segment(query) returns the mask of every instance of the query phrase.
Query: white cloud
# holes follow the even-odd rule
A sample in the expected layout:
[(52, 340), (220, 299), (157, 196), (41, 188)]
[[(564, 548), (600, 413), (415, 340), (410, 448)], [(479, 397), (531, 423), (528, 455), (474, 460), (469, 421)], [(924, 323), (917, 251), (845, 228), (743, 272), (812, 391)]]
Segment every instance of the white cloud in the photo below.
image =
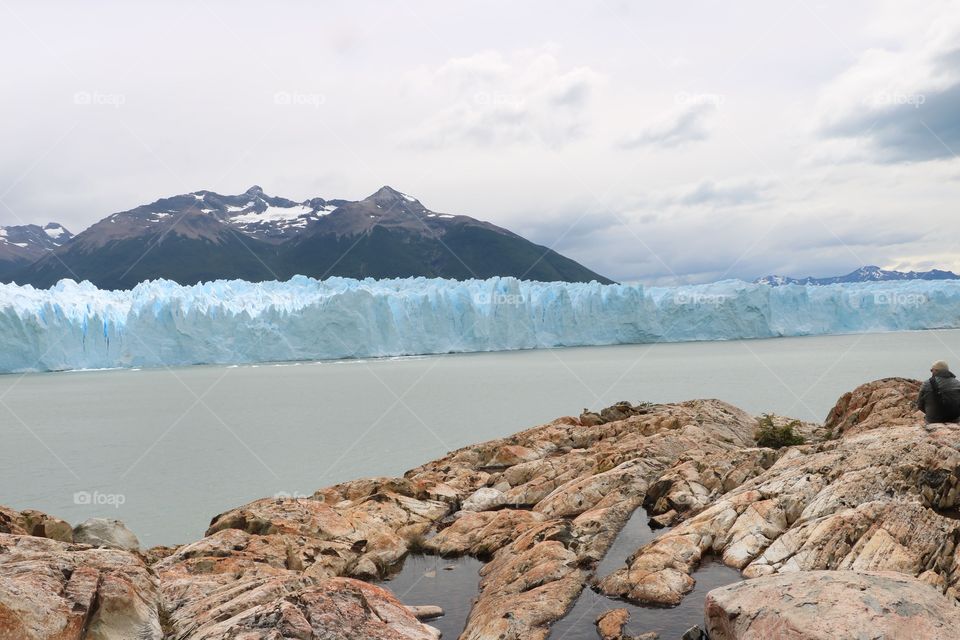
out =
[(415, 146), (433, 148), (464, 144), (485, 146), (532, 143), (558, 147), (583, 135), (589, 123), (588, 112), (592, 96), (603, 80), (601, 74), (586, 66), (563, 66), (552, 47), (509, 53), (489, 51), (450, 60), (434, 69), (420, 69), (410, 80), (431, 95), (443, 95), (446, 105), (430, 114), (412, 130), (403, 134), (404, 141)]

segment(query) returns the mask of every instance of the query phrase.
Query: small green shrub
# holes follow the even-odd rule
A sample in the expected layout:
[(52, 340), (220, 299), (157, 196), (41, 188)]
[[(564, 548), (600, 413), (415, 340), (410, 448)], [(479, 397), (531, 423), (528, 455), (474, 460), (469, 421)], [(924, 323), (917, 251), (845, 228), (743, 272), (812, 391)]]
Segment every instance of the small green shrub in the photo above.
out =
[(806, 441), (797, 431), (800, 425), (799, 420), (794, 420), (782, 426), (777, 426), (772, 415), (768, 414), (764, 414), (759, 420), (759, 428), (755, 437), (759, 446), (777, 449), (787, 446), (793, 446), (802, 444)]

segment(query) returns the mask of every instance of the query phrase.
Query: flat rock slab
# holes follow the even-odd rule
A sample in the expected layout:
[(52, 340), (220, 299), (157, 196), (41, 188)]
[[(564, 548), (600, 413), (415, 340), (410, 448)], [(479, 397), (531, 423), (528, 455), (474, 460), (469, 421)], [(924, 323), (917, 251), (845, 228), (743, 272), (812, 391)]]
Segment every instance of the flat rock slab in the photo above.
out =
[(917, 579), (895, 572), (803, 571), (763, 577), (716, 589), (708, 593), (706, 603), (707, 632), (711, 640), (841, 640), (920, 638), (927, 640), (949, 640), (957, 638), (960, 627), (960, 605), (955, 599), (944, 596), (935, 588)]

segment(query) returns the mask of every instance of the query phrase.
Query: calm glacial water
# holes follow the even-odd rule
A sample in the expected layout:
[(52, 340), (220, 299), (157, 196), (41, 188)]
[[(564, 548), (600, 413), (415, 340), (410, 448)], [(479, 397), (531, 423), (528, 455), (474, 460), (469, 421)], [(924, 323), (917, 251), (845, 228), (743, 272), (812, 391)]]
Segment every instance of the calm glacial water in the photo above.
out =
[(701, 397), (721, 398), (755, 413), (773, 411), (820, 422), (840, 394), (863, 382), (888, 375), (922, 376), (933, 359), (960, 360), (960, 330), (720, 342), (597, 347), (382, 360), (247, 366), (84, 372), (0, 376), (0, 504), (46, 511), (75, 523), (93, 515), (123, 519), (146, 546), (184, 542), (199, 538), (213, 515), (235, 506), (276, 493), (305, 494), (335, 482), (364, 476), (396, 474), (469, 443), (502, 436), (562, 415), (600, 408), (620, 400), (664, 402)]

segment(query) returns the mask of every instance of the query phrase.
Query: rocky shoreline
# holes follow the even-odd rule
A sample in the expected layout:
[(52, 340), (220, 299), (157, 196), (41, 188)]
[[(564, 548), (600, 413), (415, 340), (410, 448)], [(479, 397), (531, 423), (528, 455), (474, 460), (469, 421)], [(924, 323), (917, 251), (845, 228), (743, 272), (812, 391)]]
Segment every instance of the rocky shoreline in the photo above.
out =
[[(360, 479), (321, 489), (308, 498), (265, 498), (215, 516), (203, 538), (190, 544), (139, 551), (120, 530), (76, 527), (40, 512), (0, 509), (0, 640), (297, 640), (436, 639), (440, 633), (421, 620), (437, 615), (428, 602), (402, 602), (379, 582), (397, 572), (409, 552), (474, 556), (484, 561), (479, 588), (462, 640), (545, 640), (586, 587), (610, 596), (610, 612), (599, 621), (596, 637), (628, 639), (616, 597), (643, 604), (676, 605), (693, 587), (692, 571), (709, 556), (741, 571), (746, 581), (709, 592), (703, 629), (711, 640), (857, 638), (897, 638), (907, 628), (926, 638), (952, 638), (960, 616), (960, 555), (956, 554), (960, 523), (953, 515), (960, 499), (960, 426), (925, 424), (912, 405), (919, 382), (896, 378), (870, 382), (842, 396), (822, 426), (766, 416), (767, 425), (792, 427), (806, 443), (774, 449), (756, 446), (762, 420), (716, 399), (658, 405), (617, 404), (600, 412), (562, 418), (505, 438), (466, 447), (395, 478)], [(626, 558), (623, 568), (598, 576), (596, 569), (632, 513), (643, 505), (656, 525), (670, 529)]]

